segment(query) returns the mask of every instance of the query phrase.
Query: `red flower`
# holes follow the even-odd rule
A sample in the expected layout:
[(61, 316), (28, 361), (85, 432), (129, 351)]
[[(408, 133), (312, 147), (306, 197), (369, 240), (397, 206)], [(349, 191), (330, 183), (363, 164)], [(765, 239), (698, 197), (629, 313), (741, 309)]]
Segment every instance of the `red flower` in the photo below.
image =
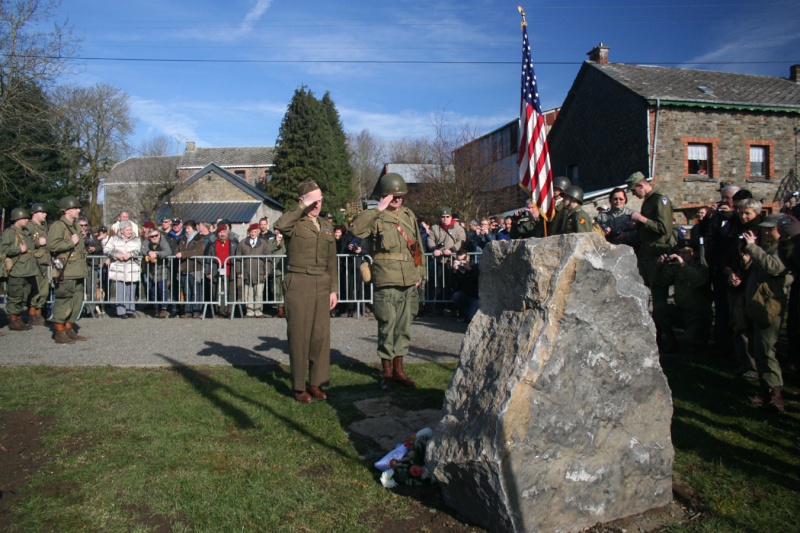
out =
[(406, 442), (405, 440), (404, 446), (408, 449), (410, 449), (411, 448), (413, 444), (411, 440), (407, 440)]
[(397, 461), (396, 459), (391, 459), (389, 463), (390, 468), (395, 468)]
[(410, 469), (410, 472), (411, 476), (415, 477), (419, 477), (424, 473), (424, 469), (422, 466), (416, 465), (412, 465)]

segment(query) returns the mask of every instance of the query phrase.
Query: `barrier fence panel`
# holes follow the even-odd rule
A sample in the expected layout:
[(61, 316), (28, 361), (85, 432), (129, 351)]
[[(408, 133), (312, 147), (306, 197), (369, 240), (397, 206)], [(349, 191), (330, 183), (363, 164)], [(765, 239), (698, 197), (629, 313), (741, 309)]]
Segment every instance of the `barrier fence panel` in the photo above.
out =
[(277, 255), (255, 255), (253, 256), (234, 256), (227, 258), (222, 268), (225, 278), (224, 285), (226, 290), (223, 302), (231, 319), (236, 316), (257, 317), (264, 316), (264, 305), (283, 306), (283, 277), (285, 256)]
[(166, 312), (174, 316), (201, 318), (215, 313), (214, 306), (218, 306), (223, 293), (219, 291), (220, 262), (216, 257), (200, 256), (179, 259), (173, 256), (152, 261), (135, 258), (124, 261), (112, 259), (105, 256), (87, 256), (89, 274), (84, 284), (85, 296), (84, 306), (93, 314), (103, 314), (104, 308), (112, 309), (116, 315), (130, 314), (143, 307)]
[[(132, 313), (137, 310), (150, 309), (156, 312), (165, 311), (172, 316), (207, 317), (218, 313), (232, 318), (246, 316), (263, 316), (264, 305), (283, 306), (283, 280), (286, 264), (286, 255), (266, 256), (235, 256), (227, 258), (223, 264), (214, 256), (198, 256), (181, 260), (173, 256), (157, 260), (141, 259), (117, 261), (104, 256), (87, 256), (88, 274), (85, 284), (85, 309), (95, 316), (110, 308), (112, 314)], [(372, 305), (374, 285), (363, 283), (360, 272), (361, 263), (366, 260), (371, 261), (370, 256), (343, 254), (337, 256), (339, 271), (339, 302), (360, 316), (367, 304)], [(432, 308), (452, 303), (452, 257), (446, 258), (425, 254), (426, 274), (419, 288), (420, 303)], [(474, 265), (479, 263), (481, 253), (469, 253), (469, 260)]]

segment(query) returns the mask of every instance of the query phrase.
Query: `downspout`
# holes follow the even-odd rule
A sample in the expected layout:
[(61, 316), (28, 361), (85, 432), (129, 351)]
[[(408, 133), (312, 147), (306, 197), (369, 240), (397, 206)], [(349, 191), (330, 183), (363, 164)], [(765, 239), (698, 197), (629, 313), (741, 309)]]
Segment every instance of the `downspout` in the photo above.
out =
[[(651, 148), (650, 167), (650, 177), (654, 179), (654, 172), (656, 160), (658, 137), (659, 116), (660, 104), (660, 98), (656, 98), (656, 109), (655, 120), (654, 133), (653, 140)], [(649, 125), (650, 127), (649, 114), (648, 116), (648, 144), (649, 142)]]

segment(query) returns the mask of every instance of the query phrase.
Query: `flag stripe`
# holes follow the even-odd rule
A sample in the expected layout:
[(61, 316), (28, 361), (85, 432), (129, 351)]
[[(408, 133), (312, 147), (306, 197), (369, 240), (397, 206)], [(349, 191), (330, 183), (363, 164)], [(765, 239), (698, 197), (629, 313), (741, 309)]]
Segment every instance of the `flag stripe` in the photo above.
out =
[(544, 119), (542, 114), (536, 79), (530, 53), (530, 48), (527, 31), (527, 25), (523, 25), (523, 54), (520, 111), (520, 142), (518, 160), (520, 185), (531, 193), (533, 199), (546, 219), (552, 219), (555, 207), (552, 186), (552, 174), (549, 157), (549, 150), (546, 138)]

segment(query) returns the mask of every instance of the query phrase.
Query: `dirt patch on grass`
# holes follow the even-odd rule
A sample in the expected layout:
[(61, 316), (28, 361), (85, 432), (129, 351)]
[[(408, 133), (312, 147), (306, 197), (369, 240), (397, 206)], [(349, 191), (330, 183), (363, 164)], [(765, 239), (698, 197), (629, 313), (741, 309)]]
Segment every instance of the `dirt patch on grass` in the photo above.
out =
[(20, 496), (22, 490), (29, 477), (40, 469), (47, 459), (42, 450), (42, 437), (53, 424), (54, 417), (38, 415), (29, 411), (8, 411), (0, 410), (0, 531), (9, 531), (15, 520), (11, 509)]

